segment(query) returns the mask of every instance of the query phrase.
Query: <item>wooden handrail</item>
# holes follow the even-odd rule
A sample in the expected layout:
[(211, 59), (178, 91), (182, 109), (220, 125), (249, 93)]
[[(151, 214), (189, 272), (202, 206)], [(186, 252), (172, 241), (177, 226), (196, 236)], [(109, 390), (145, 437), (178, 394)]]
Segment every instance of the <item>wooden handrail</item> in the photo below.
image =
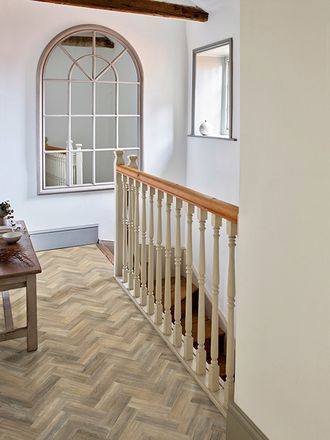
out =
[(45, 151), (57, 151), (61, 152), (61, 153), (67, 149), (63, 147), (61, 147), (46, 145), (45, 147)]
[(238, 220), (238, 214), (239, 208), (236, 206), (219, 200), (181, 185), (169, 181), (130, 167), (123, 165), (117, 165), (117, 171), (126, 176), (134, 179), (140, 182), (162, 191), (182, 200), (200, 208), (217, 215), (231, 222), (236, 224)]

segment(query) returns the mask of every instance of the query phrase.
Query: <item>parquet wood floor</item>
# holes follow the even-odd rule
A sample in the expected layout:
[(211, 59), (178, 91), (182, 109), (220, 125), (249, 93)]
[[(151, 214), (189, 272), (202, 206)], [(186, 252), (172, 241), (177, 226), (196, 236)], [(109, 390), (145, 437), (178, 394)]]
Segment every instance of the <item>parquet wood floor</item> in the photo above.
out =
[[(27, 354), (25, 339), (9, 341), (0, 344), (0, 440), (96, 440), (100, 439), (119, 440), (224, 440), (225, 420), (143, 317), (113, 279), (113, 267), (96, 246), (79, 247), (38, 253), (43, 270), (38, 280), (39, 351)], [(23, 292), (19, 290), (11, 292), (15, 325), (24, 325), (25, 313), (25, 304)], [(0, 326), (4, 327), (1, 315)]]

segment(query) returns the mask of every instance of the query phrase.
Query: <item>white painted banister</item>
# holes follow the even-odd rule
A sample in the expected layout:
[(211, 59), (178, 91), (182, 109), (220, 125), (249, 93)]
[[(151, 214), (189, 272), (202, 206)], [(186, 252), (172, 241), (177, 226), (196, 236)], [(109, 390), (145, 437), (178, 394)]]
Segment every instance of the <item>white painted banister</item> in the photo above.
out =
[(184, 359), (188, 361), (193, 360), (193, 348), (192, 325), (192, 266), (193, 262), (192, 245), (192, 226), (193, 220), (194, 206), (188, 203), (187, 216), (187, 236), (186, 259), (186, 299), (185, 322), (184, 352)]
[(122, 260), (123, 264), (122, 269), (122, 277), (125, 284), (128, 279), (128, 267), (127, 263), (128, 257), (127, 251), (128, 233), (127, 208), (127, 198), (128, 194), (127, 183), (127, 178), (124, 174), (122, 177), (122, 186), (123, 200), (122, 207), (123, 211), (122, 220)]
[[(134, 191), (134, 179), (129, 178), (128, 182), (129, 190), (129, 200), (128, 207), (129, 205), (128, 234), (128, 288), (131, 290), (134, 286), (134, 206), (135, 202)], [(132, 168), (137, 168), (136, 159), (137, 161), (137, 156), (130, 155), (129, 158), (129, 162), (128, 166)]]
[(140, 182), (135, 181), (135, 198), (134, 221), (134, 244), (135, 242), (134, 249), (134, 294), (136, 298), (140, 297), (141, 290), (140, 277), (140, 238), (139, 240), (140, 224)]
[(154, 314), (154, 255), (154, 200), (155, 190), (152, 186), (149, 189), (149, 232), (148, 255), (148, 281), (147, 286), (148, 284), (147, 303), (147, 309), (149, 316)]
[(163, 329), (163, 333), (168, 336), (172, 334), (172, 330), (171, 323), (172, 325), (171, 304), (171, 247), (171, 206), (173, 201), (173, 197), (167, 193), (166, 198), (166, 232), (165, 255), (165, 281), (164, 304), (164, 314)]
[(82, 144), (75, 144), (75, 149), (72, 154), (72, 167), (73, 167), (72, 171), (73, 183), (79, 185), (83, 184), (83, 159)]
[(61, 186), (66, 185), (67, 175), (67, 165), (66, 154), (60, 153), (54, 153), (50, 154), (46, 154), (45, 158), (46, 164), (45, 163), (46, 169), (46, 180), (47, 186)]
[(159, 326), (162, 322), (162, 203), (164, 194), (159, 189), (157, 192), (157, 235), (156, 258), (156, 298), (155, 319), (155, 323)]
[(234, 399), (234, 385), (235, 363), (234, 322), (235, 294), (236, 296), (235, 277), (235, 251), (237, 231), (237, 224), (227, 222), (227, 228), (229, 252), (228, 278), (227, 287), (228, 314), (227, 321), (227, 341), (226, 364), (226, 373), (225, 396), (226, 405)]
[(142, 184), (142, 209), (141, 232), (141, 297), (140, 304), (144, 307), (147, 303), (147, 258), (146, 235), (146, 201), (147, 185)]
[(180, 199), (176, 199), (176, 207), (175, 211), (176, 223), (176, 230), (175, 253), (175, 292), (174, 315), (175, 323), (174, 321), (173, 342), (174, 346), (180, 347), (182, 343), (182, 336), (181, 313), (181, 249), (181, 216), (182, 202)]
[(219, 390), (219, 367), (218, 363), (219, 349), (218, 351), (219, 343), (219, 335), (218, 312), (220, 274), (219, 273), (219, 244), (220, 228), (222, 224), (222, 219), (216, 215), (212, 215), (213, 237), (213, 267), (212, 290), (212, 311), (211, 344), (211, 363), (209, 367), (208, 385), (210, 390), (214, 392)]
[(198, 301), (198, 329), (197, 338), (198, 346), (196, 356), (196, 372), (198, 375), (202, 375), (206, 373), (206, 361), (205, 338), (205, 229), (206, 229), (205, 225), (207, 218), (207, 212), (201, 208), (199, 211), (199, 229), (200, 233), (199, 244), (199, 258), (198, 281), (199, 292)]
[[(225, 414), (229, 403), (234, 397), (235, 363), (234, 317), (235, 297), (235, 250), (237, 231), (238, 208), (234, 206), (165, 180), (140, 171), (137, 166), (137, 156), (129, 156), (129, 166), (125, 165), (123, 152), (119, 150), (115, 153), (116, 220), (115, 271), (116, 278), (147, 319), (221, 411)], [(219, 294), (226, 290), (223, 281), (220, 277), (220, 268), (223, 263), (224, 250), (220, 249), (220, 236), (223, 220), (227, 220), (228, 250), (227, 311), (222, 311), (221, 320), (219, 314)], [(222, 380), (223, 375), (220, 367), (226, 359), (226, 381)], [(194, 232), (198, 241), (198, 249), (193, 251)], [(181, 231), (186, 237), (183, 249)], [(211, 225), (206, 221), (210, 215), (212, 220)], [(183, 276), (187, 277), (185, 283), (181, 281)], [(198, 233), (194, 231), (198, 225)], [(195, 221), (195, 211), (198, 217)]]
[(116, 190), (116, 229), (115, 252), (115, 275), (120, 276), (122, 272), (123, 266), (123, 225), (123, 187), (122, 180), (123, 176), (117, 171), (117, 165), (122, 165), (125, 163), (123, 157), (123, 151), (119, 150), (115, 151), (114, 171)]

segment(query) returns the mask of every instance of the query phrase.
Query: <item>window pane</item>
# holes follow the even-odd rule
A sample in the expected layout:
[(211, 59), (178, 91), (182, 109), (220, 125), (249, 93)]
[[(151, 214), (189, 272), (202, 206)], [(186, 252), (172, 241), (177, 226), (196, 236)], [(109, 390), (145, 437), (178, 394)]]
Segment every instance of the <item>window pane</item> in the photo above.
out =
[(139, 129), (140, 119), (132, 117), (119, 117), (119, 148), (136, 147), (140, 147), (139, 136)]
[(93, 32), (79, 32), (64, 39), (61, 43), (67, 52), (76, 60), (81, 57), (85, 55), (91, 55), (93, 51)]
[(47, 150), (47, 146), (52, 149), (56, 148), (57, 149), (66, 149), (68, 137), (69, 119), (68, 117), (45, 117), (45, 146)]
[(139, 114), (138, 103), (138, 99), (139, 85), (129, 84), (119, 84), (119, 114), (127, 115), (128, 114), (132, 114), (136, 115)]
[(68, 113), (68, 83), (64, 81), (44, 81), (45, 106), (45, 114), (52, 115), (64, 115)]
[(115, 114), (115, 104), (116, 88), (115, 84), (101, 83), (96, 83), (96, 114)]
[(74, 83), (74, 81), (71, 85), (71, 108), (72, 114), (85, 114), (92, 115), (93, 109), (93, 87), (92, 83)]
[(52, 154), (48, 153), (50, 154), (45, 154), (45, 181), (47, 187), (62, 186), (66, 186), (66, 182), (67, 164), (66, 165), (67, 157), (67, 153), (58, 153)]
[(113, 151), (98, 151), (95, 153), (96, 157), (96, 183), (105, 183), (114, 181), (114, 155)]
[(96, 78), (100, 75), (101, 75), (98, 81), (115, 81), (115, 77), (114, 72), (112, 68), (106, 69), (109, 65), (110, 64), (101, 58), (96, 58), (96, 66), (95, 64), (96, 72)]
[(118, 73), (119, 81), (136, 82), (138, 81), (138, 77), (135, 65), (129, 53), (127, 51), (119, 60), (115, 62), (114, 66)]
[(92, 58), (93, 57), (89, 56), (87, 57), (82, 59), (78, 61), (78, 65), (77, 63), (73, 68), (72, 71), (71, 79), (74, 80), (91, 80), (92, 78), (93, 66)]
[(97, 33), (96, 36), (97, 36), (96, 53), (98, 55), (102, 57), (108, 61), (108, 62), (112, 62), (124, 49), (124, 48), (116, 39), (111, 36), (107, 36), (106, 34)]
[(98, 117), (96, 120), (96, 127), (95, 125), (96, 133), (95, 132), (96, 139), (96, 149), (109, 148), (116, 148), (116, 118)]
[(57, 45), (54, 49), (49, 56), (45, 68), (44, 79), (68, 79), (69, 71), (72, 64), (72, 61)]
[(89, 149), (93, 147), (93, 118), (89, 117), (72, 117), (71, 128), (71, 137), (73, 146), (81, 144), (82, 149)]
[(93, 152), (76, 151), (76, 152), (71, 153), (72, 161), (72, 181), (73, 185), (92, 184), (93, 182)]

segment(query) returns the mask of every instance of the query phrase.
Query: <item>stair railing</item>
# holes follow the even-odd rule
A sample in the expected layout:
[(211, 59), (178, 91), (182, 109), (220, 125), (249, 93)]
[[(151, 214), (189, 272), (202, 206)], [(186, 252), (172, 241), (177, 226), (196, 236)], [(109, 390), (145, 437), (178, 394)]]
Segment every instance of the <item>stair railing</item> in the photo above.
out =
[[(234, 398), (235, 355), (234, 311), (235, 307), (235, 249), (237, 234), (238, 207), (210, 197), (185, 187), (138, 170), (137, 156), (132, 155), (128, 157), (129, 163), (125, 166), (123, 150), (115, 150), (116, 216), (115, 267), (116, 280), (126, 289), (132, 299), (187, 368), (221, 411), (225, 413), (229, 403)], [(226, 220), (229, 252), (227, 290), (226, 363), (226, 380), (221, 380), (219, 368), (219, 313), (220, 277), (220, 233), (224, 219)], [(212, 220), (213, 261), (211, 299), (211, 336), (210, 359), (206, 357), (205, 338), (206, 288), (206, 246), (205, 239), (207, 219), (210, 215)], [(192, 295), (193, 269), (193, 220), (196, 212), (199, 229), (199, 246), (197, 275), (198, 281), (198, 311), (197, 340), (194, 345), (192, 330), (192, 314), (193, 300)], [(186, 294), (184, 330), (181, 321), (181, 281), (182, 245), (181, 228), (186, 231), (185, 254)], [(174, 300), (172, 305), (171, 282), (171, 271), (175, 277)], [(187, 224), (182, 228), (183, 206)], [(174, 260), (172, 265), (172, 248), (174, 248)]]

